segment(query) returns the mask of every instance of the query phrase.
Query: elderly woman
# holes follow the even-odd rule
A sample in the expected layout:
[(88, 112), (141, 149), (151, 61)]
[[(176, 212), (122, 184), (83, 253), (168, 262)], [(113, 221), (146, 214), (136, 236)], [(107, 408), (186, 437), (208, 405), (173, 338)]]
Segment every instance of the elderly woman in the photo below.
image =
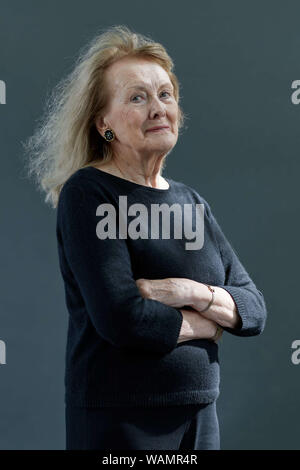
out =
[(65, 371), (66, 449), (220, 449), (220, 440), (216, 404), (219, 393), (218, 341), (223, 331), (238, 336), (253, 336), (263, 332), (266, 318), (265, 302), (223, 233), (206, 200), (186, 184), (162, 176), (165, 159), (176, 144), (184, 116), (179, 104), (179, 83), (173, 71), (173, 63), (163, 46), (122, 26), (115, 26), (95, 38), (68, 79), (58, 90), (46, 123), (28, 145), (35, 156), (32, 165), (57, 210), (57, 237), (60, 267), (64, 283), (69, 319)]

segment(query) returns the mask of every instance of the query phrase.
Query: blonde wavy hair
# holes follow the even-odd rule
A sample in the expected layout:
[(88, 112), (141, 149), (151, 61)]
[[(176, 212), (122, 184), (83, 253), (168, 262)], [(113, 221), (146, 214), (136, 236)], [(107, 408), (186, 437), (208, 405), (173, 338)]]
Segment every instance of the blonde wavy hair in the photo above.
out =
[(45, 202), (51, 204), (53, 208), (57, 207), (60, 192), (67, 179), (77, 170), (86, 166), (90, 166), (99, 161), (108, 162), (113, 158), (111, 146), (100, 134), (95, 125), (95, 121), (105, 108), (109, 98), (105, 85), (105, 72), (109, 65), (124, 57), (139, 57), (154, 61), (163, 67), (168, 74), (173, 85), (175, 97), (178, 104), (178, 132), (183, 128), (185, 116), (179, 104), (179, 82), (173, 71), (174, 65), (165, 48), (159, 43), (146, 36), (132, 32), (125, 25), (111, 27), (95, 37), (80, 51), (79, 56), (71, 73), (57, 84), (50, 95), (46, 100), (45, 111), (40, 124), (34, 133), (22, 144), (27, 155), (27, 174), (34, 177), (39, 190), (46, 193)]

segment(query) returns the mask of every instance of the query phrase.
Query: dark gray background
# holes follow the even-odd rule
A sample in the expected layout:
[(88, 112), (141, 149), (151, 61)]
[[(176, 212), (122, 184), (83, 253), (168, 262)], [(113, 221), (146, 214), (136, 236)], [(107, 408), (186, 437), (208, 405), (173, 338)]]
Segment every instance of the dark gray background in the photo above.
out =
[(222, 449), (299, 449), (300, 367), (291, 362), (291, 342), (300, 338), (299, 297), (299, 199), (298, 195), (300, 107), (291, 102), (291, 82), (300, 78), (300, 3), (296, 1), (150, 1), (105, 2), (97, 1), (0, 1), (0, 78), (7, 83), (7, 103), (0, 106), (1, 196), (1, 253), (0, 338), (7, 343), (7, 364), (0, 366), (0, 449), (64, 449), (65, 444), (63, 380), (67, 317), (62, 279), (59, 270), (55, 233), (56, 211), (47, 206), (31, 181), (24, 178), (22, 141), (31, 135), (42, 112), (46, 95), (59, 80), (71, 70), (80, 48), (103, 28), (117, 24), (123, 24), (162, 43), (175, 62), (175, 71), (181, 83), (183, 109), (189, 116), (186, 129), (168, 159), (164, 175), (192, 186), (208, 200), (220, 224), (257, 286), (264, 294), (268, 310), (268, 322), (263, 336), (240, 338), (224, 333), (220, 349), (221, 377), (221, 394), (217, 402)]

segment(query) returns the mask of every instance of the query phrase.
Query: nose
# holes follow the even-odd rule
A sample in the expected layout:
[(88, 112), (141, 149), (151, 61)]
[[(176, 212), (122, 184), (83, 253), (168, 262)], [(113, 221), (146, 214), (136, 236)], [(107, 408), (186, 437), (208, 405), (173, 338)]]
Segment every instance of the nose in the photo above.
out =
[(160, 99), (156, 98), (154, 99), (153, 99), (151, 103), (150, 114), (150, 119), (153, 119), (158, 116), (164, 116), (166, 115), (166, 111), (164, 103), (161, 102)]

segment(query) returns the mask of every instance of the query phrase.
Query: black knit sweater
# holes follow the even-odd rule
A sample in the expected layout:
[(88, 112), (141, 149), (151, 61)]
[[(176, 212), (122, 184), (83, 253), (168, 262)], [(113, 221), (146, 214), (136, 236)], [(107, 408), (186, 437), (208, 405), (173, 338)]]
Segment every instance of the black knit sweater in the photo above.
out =
[[(159, 189), (137, 184), (92, 167), (86, 167), (75, 172), (64, 185), (59, 198), (56, 230), (60, 268), (65, 288), (66, 303), (69, 314), (65, 377), (65, 403), (74, 406), (98, 407), (117, 406), (159, 406), (207, 403), (219, 397), (220, 370), (217, 343), (204, 339), (196, 339), (177, 343), (182, 323), (181, 310), (141, 296), (135, 281), (139, 278), (158, 279), (173, 277), (187, 278), (226, 289), (233, 297), (242, 320), (242, 327), (238, 329), (225, 328), (226, 332), (239, 336), (252, 336), (260, 334), (264, 329), (267, 313), (263, 296), (249, 276), (231, 245), (224, 235), (206, 200), (186, 184), (165, 178), (169, 184), (169, 189)], [(161, 219), (161, 228), (154, 226), (152, 208), (161, 204), (166, 209), (176, 204), (178, 214), (166, 218), (167, 210)], [(196, 207), (200, 215), (202, 206), (203, 238), (201, 245), (201, 226), (196, 224)], [(197, 234), (199, 249), (191, 238), (190, 230)], [(184, 215), (184, 204), (193, 210)], [(161, 234), (164, 221), (167, 236)], [(126, 212), (120, 206), (126, 201)], [(133, 234), (141, 231), (140, 238)], [(125, 238), (124, 227), (128, 232)]]

